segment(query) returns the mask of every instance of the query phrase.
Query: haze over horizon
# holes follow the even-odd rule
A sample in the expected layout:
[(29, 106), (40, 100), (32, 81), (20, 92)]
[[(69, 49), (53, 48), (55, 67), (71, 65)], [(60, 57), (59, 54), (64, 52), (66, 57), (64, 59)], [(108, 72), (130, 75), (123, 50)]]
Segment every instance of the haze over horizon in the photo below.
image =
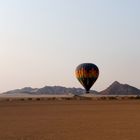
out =
[(0, 92), (28, 86), (35, 87), (42, 87), (46, 85), (50, 86), (57, 85), (69, 87), (82, 87), (75, 77), (75, 69), (80, 63), (89, 62), (96, 64), (99, 68), (100, 72), (99, 78), (92, 89), (99, 91), (104, 89), (113, 82), (116, 81), (129, 84), (138, 88), (140, 88), (140, 13), (140, 0), (125, 0), (123, 1), (119, 0), (115, 1), (107, 0), (50, 0), (1, 0), (0, 4), (0, 64), (1, 68), (0, 73)]

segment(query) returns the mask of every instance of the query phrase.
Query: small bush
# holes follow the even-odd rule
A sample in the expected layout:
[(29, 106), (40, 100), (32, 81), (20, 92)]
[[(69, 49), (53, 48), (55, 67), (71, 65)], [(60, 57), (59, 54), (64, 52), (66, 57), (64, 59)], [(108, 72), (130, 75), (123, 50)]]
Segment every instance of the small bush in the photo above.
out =
[(30, 101), (34, 99), (32, 98), (28, 98), (29, 99), (26, 99)]
[(117, 100), (117, 97), (111, 96), (113, 97), (108, 97), (109, 100)]
[(20, 101), (25, 101), (25, 98), (21, 98)]
[(42, 99), (40, 98), (36, 98), (37, 101), (40, 101)]
[(140, 96), (136, 96), (135, 99), (140, 99)]

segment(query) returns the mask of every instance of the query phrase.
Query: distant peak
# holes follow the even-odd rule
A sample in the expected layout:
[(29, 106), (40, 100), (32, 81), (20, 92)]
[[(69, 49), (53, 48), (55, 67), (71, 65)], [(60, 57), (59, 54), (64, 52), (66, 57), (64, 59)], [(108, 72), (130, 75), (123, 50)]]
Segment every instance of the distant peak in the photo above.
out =
[(116, 81), (111, 84), (113, 85), (117, 85), (121, 84), (117, 81)]
[(23, 87), (25, 88), (21, 88), (24, 89), (33, 89), (30, 87)]

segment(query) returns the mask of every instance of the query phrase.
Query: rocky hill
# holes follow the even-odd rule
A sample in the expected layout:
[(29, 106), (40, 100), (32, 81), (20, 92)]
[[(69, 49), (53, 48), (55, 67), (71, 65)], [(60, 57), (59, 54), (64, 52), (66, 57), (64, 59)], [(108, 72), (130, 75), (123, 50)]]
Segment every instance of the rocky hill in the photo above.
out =
[(122, 84), (116, 81), (114, 82), (106, 89), (100, 92), (101, 95), (140, 95), (140, 90), (134, 87), (127, 84)]

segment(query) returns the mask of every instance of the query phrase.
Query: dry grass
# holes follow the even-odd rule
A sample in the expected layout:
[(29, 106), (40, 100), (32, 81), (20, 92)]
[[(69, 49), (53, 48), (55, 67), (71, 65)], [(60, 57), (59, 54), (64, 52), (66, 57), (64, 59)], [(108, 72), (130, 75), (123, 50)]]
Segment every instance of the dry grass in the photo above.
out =
[(118, 100), (114, 99), (108, 100), (53, 100), (38, 99), (36, 100), (26, 99), (22, 99), (20, 100), (16, 100), (8, 101), (4, 100), (0, 102), (0, 140), (139, 140), (140, 138), (140, 100)]

